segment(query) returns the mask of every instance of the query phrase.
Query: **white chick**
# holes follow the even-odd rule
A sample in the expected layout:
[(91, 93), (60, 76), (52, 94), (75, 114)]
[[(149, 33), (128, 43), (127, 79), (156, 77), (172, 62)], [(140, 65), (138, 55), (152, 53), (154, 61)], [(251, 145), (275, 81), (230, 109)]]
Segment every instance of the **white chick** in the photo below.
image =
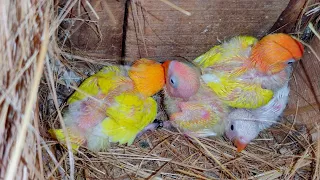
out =
[(286, 85), (278, 90), (268, 104), (257, 109), (247, 110), (249, 109), (238, 109), (232, 110), (229, 114), (227, 118), (227, 124), (225, 133), (228, 138), (232, 141), (237, 148), (237, 151), (240, 152), (246, 147), (248, 143), (258, 136), (259, 132), (269, 127), (280, 119), (279, 117), (281, 116), (283, 112), (286, 107), (288, 101), (289, 91), (288, 82)]

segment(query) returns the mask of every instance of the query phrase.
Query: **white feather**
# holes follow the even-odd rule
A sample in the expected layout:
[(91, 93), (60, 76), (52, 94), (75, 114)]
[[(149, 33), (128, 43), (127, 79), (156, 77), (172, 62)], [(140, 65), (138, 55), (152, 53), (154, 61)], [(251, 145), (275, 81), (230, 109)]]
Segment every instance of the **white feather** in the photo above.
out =
[(251, 111), (253, 115), (259, 119), (260, 121), (259, 125), (259, 129), (260, 131), (264, 129), (269, 127), (277, 121), (283, 112), (286, 107), (288, 101), (290, 89), (289, 88), (287, 83), (285, 86), (281, 88), (275, 93), (273, 98), (269, 103), (262, 107)]
[(252, 110), (244, 109), (235, 109), (229, 114), (227, 118), (226, 135), (230, 140), (241, 137), (244, 141), (248, 143), (252, 140), (258, 136), (259, 132), (269, 127), (278, 121), (285, 108), (287, 104), (290, 90), (288, 86), (288, 82), (281, 88), (275, 92), (274, 96), (269, 103), (257, 109)]
[(206, 83), (215, 82), (215, 83), (219, 83), (220, 81), (220, 80), (216, 75), (212, 74), (205, 74), (201, 76), (202, 80)]

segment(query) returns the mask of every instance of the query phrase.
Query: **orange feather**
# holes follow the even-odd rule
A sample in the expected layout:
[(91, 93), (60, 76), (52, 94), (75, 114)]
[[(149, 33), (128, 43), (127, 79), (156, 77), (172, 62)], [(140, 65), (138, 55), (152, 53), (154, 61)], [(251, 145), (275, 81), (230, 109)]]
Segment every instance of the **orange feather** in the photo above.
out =
[[(155, 61), (146, 59), (142, 59), (135, 61), (135, 62), (132, 66), (129, 71), (129, 76), (134, 82), (135, 86), (139, 92), (140, 92), (146, 96), (151, 96), (159, 91), (164, 86), (165, 82), (164, 70), (161, 64)], [(147, 86), (145, 82), (151, 82)]]
[(251, 59), (254, 64), (261, 72), (273, 74), (283, 70), (286, 66), (287, 61), (291, 59), (295, 60), (299, 60), (302, 56), (304, 51), (302, 44), (294, 39), (289, 35), (281, 33), (277, 33), (279, 34), (274, 34), (268, 35), (263, 38), (254, 46), (252, 50)]

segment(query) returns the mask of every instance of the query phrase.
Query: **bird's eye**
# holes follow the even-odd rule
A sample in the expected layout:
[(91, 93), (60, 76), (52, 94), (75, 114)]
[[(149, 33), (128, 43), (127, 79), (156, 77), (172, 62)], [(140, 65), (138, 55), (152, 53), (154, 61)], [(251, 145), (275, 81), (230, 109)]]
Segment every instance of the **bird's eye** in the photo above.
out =
[(170, 80), (169, 80), (172, 87), (177, 88), (178, 84), (177, 79), (176, 80), (175, 76), (170, 77)]
[(231, 130), (234, 130), (234, 126), (232, 124), (231, 126)]
[(170, 83), (174, 85), (174, 81), (173, 78), (170, 78)]
[(287, 64), (292, 64), (296, 61), (294, 60), (292, 60), (292, 59), (288, 61)]

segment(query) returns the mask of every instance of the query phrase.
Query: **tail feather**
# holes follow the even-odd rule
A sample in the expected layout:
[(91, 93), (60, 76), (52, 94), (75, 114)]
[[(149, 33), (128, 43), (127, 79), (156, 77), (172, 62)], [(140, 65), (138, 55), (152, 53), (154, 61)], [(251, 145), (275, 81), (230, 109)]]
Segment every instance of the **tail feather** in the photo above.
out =
[[(71, 147), (74, 153), (75, 152), (79, 149), (79, 147), (85, 143), (85, 138), (80, 135), (77, 133), (73, 131), (69, 128), (67, 128), (68, 137), (70, 138)], [(63, 130), (61, 129), (51, 129), (48, 131), (51, 136), (56, 139), (65, 147), (66, 147), (66, 137)]]
[(108, 135), (104, 133), (103, 127), (102, 124), (104, 123), (100, 123), (90, 131), (88, 132), (86, 136), (88, 141), (87, 142), (87, 147), (91, 150), (96, 152), (99, 151), (103, 151), (107, 150), (110, 146), (110, 139)]

